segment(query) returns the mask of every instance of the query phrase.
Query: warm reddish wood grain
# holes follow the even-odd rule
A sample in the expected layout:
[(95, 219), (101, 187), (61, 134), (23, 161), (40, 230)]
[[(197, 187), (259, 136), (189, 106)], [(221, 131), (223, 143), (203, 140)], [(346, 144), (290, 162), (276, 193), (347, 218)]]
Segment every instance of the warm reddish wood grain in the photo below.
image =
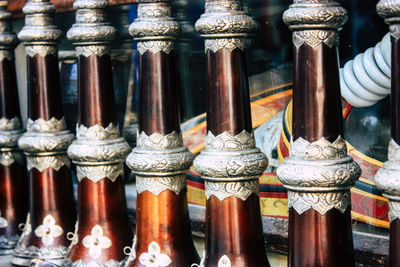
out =
[[(168, 254), (173, 261), (169, 266), (173, 267), (190, 266), (194, 263), (198, 263), (199, 259), (192, 241), (187, 203), (186, 190), (182, 190), (178, 196), (173, 192), (168, 190), (161, 193), (157, 196), (147, 191), (139, 194), (137, 200), (136, 227), (137, 241), (136, 250), (137, 256), (148, 251), (148, 246), (152, 241), (156, 241), (160, 245), (162, 254)], [(134, 262), (128, 265), (129, 267), (138, 266), (142, 266), (137, 257)]]

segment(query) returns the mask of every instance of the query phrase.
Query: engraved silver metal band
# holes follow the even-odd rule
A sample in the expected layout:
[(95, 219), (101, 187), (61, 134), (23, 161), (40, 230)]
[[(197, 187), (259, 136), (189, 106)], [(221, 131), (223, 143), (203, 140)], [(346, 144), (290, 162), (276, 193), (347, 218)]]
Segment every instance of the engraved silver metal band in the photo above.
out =
[[(378, 171), (374, 178), (377, 188), (383, 191), (383, 196), (387, 197), (389, 201), (389, 218), (391, 222), (397, 219), (400, 219), (400, 145), (393, 139), (389, 142), (388, 149), (388, 159)], [(397, 41), (400, 36), (400, 4), (398, 1), (382, 0), (377, 3), (377, 11), (380, 16), (384, 18), (386, 23), (390, 24), (390, 31), (391, 37)], [(392, 65), (396, 64), (394, 61)]]
[(361, 174), (361, 170), (357, 163), (353, 161), (352, 157), (347, 156), (347, 147), (344, 139), (339, 136), (334, 142), (330, 142), (324, 138), (311, 143), (299, 137), (296, 141), (291, 140), (290, 149), (290, 156), (285, 159), (282, 165), (278, 168), (277, 173), (280, 180), (288, 190), (288, 204), (289, 208), (293, 207), (300, 215), (310, 209), (316, 210), (322, 215), (334, 208), (344, 213), (350, 204), (350, 189)]
[(196, 30), (201, 33), (201, 36), (205, 38), (205, 51), (210, 50), (215, 53), (221, 49), (225, 49), (230, 52), (237, 48), (243, 51), (248, 47), (251, 41), (251, 33), (256, 29), (256, 24), (254, 20), (246, 14), (243, 10), (242, 2), (237, 0), (225, 0), (221, 1), (211, 0), (206, 0), (205, 7), (205, 12), (196, 23), (195, 26)]
[(165, 135), (154, 133), (149, 136), (143, 132), (138, 135), (137, 142), (137, 146), (127, 158), (127, 165), (136, 175), (136, 179), (137, 189), (139, 194), (145, 191), (149, 191), (155, 195), (159, 195), (162, 191), (169, 190), (178, 195), (186, 187), (185, 176), (193, 161), (193, 156), (187, 148), (183, 146), (182, 135), (175, 132)]
[(124, 139), (120, 137), (118, 127), (111, 123), (105, 128), (97, 124), (88, 128), (83, 125), (77, 126), (76, 140), (68, 147), (68, 155), (77, 166), (77, 176), (79, 181), (85, 178), (87, 178), (96, 183), (102, 179), (108, 178), (112, 181), (114, 181), (123, 174), (123, 163), (126, 157), (131, 150), (129, 145)]
[(76, 22), (67, 33), (68, 38), (75, 46), (76, 52), (79, 57), (81, 55), (87, 57), (92, 55), (101, 56), (111, 53), (110, 45), (114, 38), (116, 33), (114, 27), (107, 21), (105, 11), (108, 6), (108, 0), (76, 0), (73, 5), (76, 12)]
[(27, 132), (22, 135), (18, 142), (19, 147), (23, 150), (27, 157), (28, 164), (27, 165), (28, 170), (35, 168), (41, 172), (48, 168), (58, 171), (61, 167), (65, 166), (70, 167), (70, 163), (67, 157), (66, 152), (74, 137), (66, 128), (65, 118), (58, 120), (54, 117), (49, 120), (38, 119), (34, 121), (28, 119)]
[(50, 55), (57, 56), (58, 49), (57, 45), (62, 36), (62, 31), (57, 28), (54, 24), (55, 7), (51, 4), (49, 0), (29, 0), (22, 9), (25, 15), (25, 25), (19, 33), (18, 38), (23, 42), (26, 47), (26, 52), (28, 56), (33, 57), (36, 55), (43, 57)]
[(207, 134), (205, 142), (205, 148), (195, 160), (194, 165), (197, 172), (206, 180), (205, 185), (206, 196), (208, 200), (213, 195), (221, 201), (230, 196), (234, 196), (244, 201), (252, 194), (259, 195), (259, 184), (258, 179), (267, 166), (268, 162), (266, 157), (255, 145), (254, 133), (243, 130), (242, 132), (235, 136), (233, 136), (227, 132), (215, 136), (209, 131)]
[(15, 33), (12, 31), (11, 18), (12, 20), (11, 13), (7, 11), (8, 1), (1, 0), (0, 3), (0, 37), (1, 35), (0, 42), (0, 62), (4, 59), (13, 60), (14, 58), (14, 50), (18, 43), (18, 40)]
[(161, 51), (168, 54), (173, 50), (175, 39), (179, 32), (180, 28), (178, 23), (172, 16), (172, 12), (170, 2), (170, 0), (139, 0), (138, 11), (138, 18), (134, 20), (130, 27), (130, 34), (134, 37), (137, 42), (137, 49), (141, 55), (147, 51), (154, 53)]

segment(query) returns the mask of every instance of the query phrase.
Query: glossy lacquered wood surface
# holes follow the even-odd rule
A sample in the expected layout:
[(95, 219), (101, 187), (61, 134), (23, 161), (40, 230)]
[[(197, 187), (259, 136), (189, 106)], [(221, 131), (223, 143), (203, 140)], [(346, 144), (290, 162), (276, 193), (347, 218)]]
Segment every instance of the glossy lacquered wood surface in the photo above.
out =
[(148, 51), (139, 57), (139, 75), (140, 79), (139, 86), (139, 132), (143, 131), (149, 135), (155, 132), (165, 135), (175, 131), (178, 133), (180, 132), (179, 105), (179, 97), (174, 78), (174, 57), (173, 53), (167, 54), (163, 52), (153, 53)]
[(14, 60), (4, 59), (0, 61), (0, 118), (3, 117), (10, 119), (15, 117), (20, 118), (20, 114), (17, 84), (15, 70), (15, 65)]
[(400, 40), (395, 38), (391, 37), (392, 49), (392, 74), (391, 83), (392, 87), (391, 92), (391, 135), (394, 141), (400, 144)]
[[(337, 54), (336, 46), (331, 48), (322, 43), (313, 48), (306, 43), (295, 49), (295, 69), (293, 99), (293, 135), (294, 140), (301, 137), (311, 142), (324, 138), (332, 142), (336, 140), (340, 134), (343, 138), (343, 128)], [(353, 241), (351, 231), (351, 221), (350, 208), (343, 214), (336, 209), (332, 209), (323, 215), (312, 209), (305, 212), (300, 215), (294, 209), (290, 209), (289, 218), (289, 266), (293, 267), (316, 266), (332, 267), (337, 266), (354, 266), (354, 260)]]
[(43, 224), (43, 219), (48, 215), (54, 216), (55, 224), (60, 226), (63, 230), (63, 234), (54, 238), (54, 242), (48, 247), (56, 247), (61, 246), (68, 247), (70, 243), (66, 235), (69, 232), (74, 232), (74, 229), (76, 221), (76, 215), (75, 202), (73, 198), (73, 190), (69, 170), (67, 166), (63, 166), (60, 170), (56, 171), (50, 168), (48, 168), (41, 172), (35, 168), (31, 169), (29, 173), (29, 187), (30, 205), (29, 203), (30, 220), (32, 228), (32, 232), (19, 241), (28, 247), (32, 245), (40, 248), (45, 246), (42, 242), (41, 237), (36, 236), (34, 231), (38, 226)]
[(97, 124), (106, 127), (111, 123), (117, 125), (112, 77), (111, 68), (111, 60), (109, 55), (107, 54), (100, 57), (96, 55), (91, 55), (87, 57), (80, 55), (78, 58), (78, 67), (79, 71), (78, 76), (78, 124), (82, 124), (89, 127)]
[(26, 167), (20, 163), (15, 162), (9, 166), (0, 165), (0, 205), (1, 217), (4, 217), (8, 222), (8, 227), (4, 228), (0, 228), (0, 236), (4, 235), (9, 238), (13, 236), (22, 233), (18, 227), (19, 223), (25, 223), (28, 209), (28, 178), (26, 172)]
[(206, 215), (206, 257), (205, 266), (210, 267), (218, 267), (218, 261), (223, 255), (227, 255), (231, 261), (232, 266), (241, 266), (264, 267), (269, 266), (264, 246), (263, 234), (260, 214), (259, 197), (253, 194), (248, 199), (244, 201), (236, 197), (229, 197), (221, 201), (213, 195), (207, 200)]
[(233, 135), (237, 135), (244, 130), (251, 133), (252, 129), (248, 83), (245, 55), (240, 49), (236, 49), (229, 53), (225, 48), (215, 53), (209, 50), (207, 53), (207, 118), (207, 129), (212, 132), (215, 136), (226, 131)]
[[(78, 218), (79, 223), (78, 234), (78, 243), (73, 247), (69, 253), (69, 257), (74, 262), (80, 259), (87, 263), (93, 260), (104, 264), (111, 259), (119, 261), (123, 260), (127, 256), (123, 253), (125, 246), (132, 246), (133, 235), (130, 229), (127, 211), (123, 177), (119, 176), (114, 182), (107, 178), (101, 180), (96, 183), (90, 180), (85, 178), (79, 183), (78, 192), (79, 213)], [(82, 240), (87, 236), (91, 235), (92, 228), (97, 224), (103, 229), (103, 236), (109, 238), (113, 244), (109, 248), (102, 250), (101, 256), (96, 259), (91, 258), (88, 248), (83, 245)]]
[(343, 136), (342, 111), (338, 68), (337, 53), (336, 47), (330, 48), (326, 44), (321, 44), (314, 48), (306, 44), (298, 47), (295, 53), (294, 87), (293, 94), (293, 136), (294, 140), (301, 137), (311, 142), (319, 140), (323, 137), (332, 142), (336, 140), (339, 135)]
[[(182, 190), (178, 195), (169, 190), (161, 192), (158, 196), (146, 191), (138, 195), (137, 199), (136, 222), (136, 236), (137, 240), (136, 247), (136, 251), (137, 255), (147, 252), (149, 244), (154, 241), (160, 245), (161, 253), (168, 255), (172, 259), (171, 267), (191, 266), (191, 264), (199, 262), (199, 257), (196, 251), (192, 240), (187, 203), (186, 190)], [(133, 262), (128, 265), (129, 267), (138, 266), (145, 266), (139, 263), (139, 256)]]
[(300, 215), (292, 208), (289, 211), (289, 266), (294, 267), (314, 266), (327, 267), (341, 266), (346, 267), (354, 266), (354, 256), (352, 236), (351, 223), (350, 208), (343, 214), (336, 209), (332, 209), (323, 216), (314, 210), (309, 210)]
[(47, 55), (44, 57), (37, 54), (33, 57), (27, 56), (28, 93), (28, 117), (33, 120), (40, 118), (45, 120), (49, 120), (53, 117), (59, 120), (63, 117), (63, 112), (62, 108), (61, 95), (58, 67), (58, 58), (53, 55)]

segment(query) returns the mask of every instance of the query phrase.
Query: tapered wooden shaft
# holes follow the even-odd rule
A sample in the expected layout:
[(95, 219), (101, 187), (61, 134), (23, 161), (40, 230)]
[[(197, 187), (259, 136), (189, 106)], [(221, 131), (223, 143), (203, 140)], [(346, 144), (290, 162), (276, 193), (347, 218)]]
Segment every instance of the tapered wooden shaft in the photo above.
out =
[[(354, 266), (354, 253), (351, 226), (350, 203), (350, 193), (349, 188), (354, 185), (360, 174), (360, 168), (347, 154), (346, 146), (343, 135), (337, 49), (338, 43), (338, 31), (347, 19), (347, 12), (338, 3), (329, 0), (313, 1), (296, 0), (283, 15), (284, 20), (293, 32), (294, 56), (293, 129), (291, 144), (290, 155), (278, 169), (278, 176), (288, 191), (289, 219), (289, 253), (288, 266)], [(325, 19), (321, 20), (318, 14), (330, 14)], [(338, 172), (342, 173), (339, 178)]]
[(383, 195), (389, 199), (390, 238), (389, 257), (389, 267), (400, 266), (400, 196), (399, 192), (400, 186), (400, 180), (397, 178), (400, 177), (400, 158), (399, 154), (400, 148), (400, 63), (400, 14), (399, 10), (400, 6), (400, 1), (393, 1), (381, 0), (377, 5), (377, 10), (380, 16), (384, 18), (386, 23), (390, 25), (392, 51), (391, 56), (391, 70), (392, 74), (391, 85), (391, 140), (388, 149), (388, 161), (384, 163), (383, 168), (379, 170), (375, 177), (375, 181), (378, 188), (383, 191)]
[(206, 11), (196, 23), (196, 28), (205, 39), (205, 48), (207, 56), (207, 133), (205, 144), (205, 149), (196, 159), (194, 163), (196, 169), (205, 180), (205, 188), (207, 200), (206, 209), (206, 246), (204, 266), (269, 266), (265, 251), (259, 202), (259, 183), (258, 178), (267, 166), (267, 158), (255, 146), (254, 135), (252, 129), (245, 49), (249, 43), (249, 34), (255, 29), (255, 22), (244, 13), (241, 1), (234, 0), (206, 1)]
[(27, 132), (19, 140), (19, 146), (27, 156), (27, 165), (29, 173), (29, 215), (20, 240), (14, 251), (13, 264), (27, 266), (33, 258), (44, 259), (60, 265), (67, 253), (70, 242), (65, 235), (69, 232), (73, 232), (76, 219), (76, 211), (70, 172), (70, 161), (65, 153), (74, 136), (67, 131), (61, 104), (61, 94), (59, 82), (57, 47), (63, 33), (52, 23), (56, 8), (47, 0), (30, 0), (25, 6), (23, 10), (26, 16), (25, 25), (18, 35), (19, 39), (23, 42), (26, 48), (28, 92), (28, 119)]
[[(187, 204), (185, 175), (193, 160), (193, 156), (183, 144), (180, 128), (179, 109), (179, 96), (175, 81), (174, 42), (180, 27), (171, 14), (171, 5), (169, 0), (156, 0), (152, 1), (139, 1), (138, 10), (138, 17), (130, 27), (130, 32), (138, 42), (139, 60), (139, 135), (137, 139), (137, 145), (128, 158), (127, 163), (136, 175), (137, 201), (136, 226), (136, 239), (132, 249), (136, 254), (136, 258), (131, 260), (127, 266), (148, 266), (154, 261), (160, 266), (190, 266), (194, 263), (198, 263), (199, 259), (192, 240)], [(157, 27), (165, 27), (165, 31), (159, 32)]]
[(72, 244), (66, 260), (63, 266), (85, 266), (89, 265), (114, 266), (123, 266), (125, 259), (124, 248), (131, 244), (133, 237), (128, 219), (123, 174), (123, 162), (130, 150), (129, 146), (120, 135), (117, 124), (111, 68), (110, 45), (116, 31), (106, 19), (105, 9), (108, 4), (106, 0), (76, 0), (74, 6), (76, 13), (76, 22), (68, 32), (67, 37), (75, 45), (78, 58), (78, 111), (77, 138), (68, 149), (68, 155), (77, 166), (78, 188), (78, 222), (76, 231), (72, 238)]
[(25, 222), (27, 211), (28, 182), (25, 167), (25, 162), (23, 154), (18, 148), (17, 141), (22, 132), (18, 95), (14, 59), (14, 49), (18, 42), (15, 34), (11, 30), (11, 15), (7, 10), (8, 1), (0, 1), (0, 40), (0, 60), (0, 255), (10, 254), (15, 246), (20, 236), (21, 231), (18, 227), (19, 224)]

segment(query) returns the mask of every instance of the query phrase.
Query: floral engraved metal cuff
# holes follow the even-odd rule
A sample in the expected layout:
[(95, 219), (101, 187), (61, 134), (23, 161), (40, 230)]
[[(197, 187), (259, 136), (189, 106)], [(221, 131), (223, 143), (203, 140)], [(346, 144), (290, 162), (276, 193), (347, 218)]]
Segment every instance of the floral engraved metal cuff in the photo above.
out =
[(250, 43), (250, 34), (256, 29), (256, 22), (244, 12), (241, 1), (231, 0), (218, 1), (212, 0), (207, 0), (205, 7), (205, 12), (196, 23), (195, 26), (196, 30), (206, 39), (205, 44), (205, 51), (210, 50), (215, 53), (221, 49), (225, 49), (230, 52), (237, 48), (243, 51)]
[(350, 197), (349, 188), (353, 186), (361, 173), (361, 169), (358, 165), (351, 157), (347, 156), (347, 150), (345, 141), (340, 135), (333, 143), (323, 138), (314, 142), (309, 142), (300, 137), (295, 141), (291, 140), (290, 151), (290, 156), (285, 159), (282, 165), (278, 168), (277, 173), (280, 180), (289, 191), (288, 198), (288, 202), (289, 208), (292, 207), (300, 214), (310, 209), (314, 209), (322, 215), (331, 209), (335, 208), (344, 213), (350, 203)]
[(77, 56), (81, 55), (86, 57), (92, 55), (101, 56), (105, 54), (109, 54), (110, 50), (109, 46), (111, 42), (115, 37), (116, 31), (106, 19), (104, 11), (108, 5), (108, 1), (104, 0), (76, 0), (73, 5), (76, 12), (76, 22), (67, 33), (68, 38), (76, 47)]
[(102, 179), (107, 178), (114, 182), (123, 172), (123, 166), (122, 164), (128, 154), (131, 150), (128, 144), (123, 138), (119, 137), (119, 128), (111, 123), (105, 128), (99, 125), (95, 125), (88, 128), (83, 125), (77, 126), (77, 138), (68, 149), (68, 155), (77, 166), (77, 172), (78, 180), (80, 181), (86, 177), (92, 181), (96, 182)]
[(195, 160), (194, 163), (196, 170), (204, 179), (211, 181), (242, 181), (258, 179), (265, 169), (267, 167), (268, 161), (265, 155), (257, 148), (255, 146), (254, 134), (243, 130), (242, 132), (235, 136), (230, 135), (229, 133), (225, 132), (215, 137), (210, 131), (207, 135), (205, 142), (205, 148)]
[(388, 149), (388, 161), (386, 161), (381, 169), (379, 169), (375, 176), (374, 180), (376, 184), (377, 188), (383, 191), (383, 195), (389, 199), (389, 218), (391, 222), (396, 219), (400, 219), (400, 146), (392, 139), (389, 144)]
[(311, 0), (295, 0), (294, 4), (290, 5), (289, 9), (284, 12), (283, 17), (284, 22), (286, 23), (293, 32), (293, 43), (298, 48), (304, 44), (311, 46), (314, 49), (322, 43), (331, 48), (338, 45), (338, 31), (347, 20), (347, 11), (336, 2), (330, 1), (326, 3), (318, 4)]
[(179, 25), (172, 15), (170, 0), (165, 0), (161, 1), (155, 0), (151, 1), (145, 0), (139, 0), (138, 11), (138, 18), (134, 20), (129, 29), (130, 33), (134, 37), (137, 42), (137, 48), (140, 54), (142, 54), (148, 51), (156, 53), (161, 51), (168, 54), (174, 49), (174, 41), (179, 32), (180, 28)]
[(166, 135), (162, 135), (158, 133), (154, 133), (149, 136), (143, 132), (138, 135), (137, 142), (137, 146), (127, 158), (127, 164), (137, 176), (137, 187), (138, 193), (145, 191), (149, 191), (156, 195), (166, 190), (170, 190), (178, 194), (185, 186), (185, 181), (184, 176), (192, 164), (193, 160), (193, 156), (187, 148), (183, 146), (182, 136), (174, 131)]
[(66, 128), (65, 118), (58, 120), (54, 117), (47, 121), (40, 118), (34, 121), (28, 119), (27, 132), (22, 135), (18, 142), (19, 147), (28, 155), (52, 155), (65, 153), (66, 150), (71, 143), (74, 137)]
[(34, 121), (30, 119), (28, 121), (27, 132), (22, 135), (18, 141), (19, 148), (21, 148), (27, 156), (28, 165), (27, 166), (28, 170), (35, 168), (42, 172), (48, 168), (58, 171), (63, 166), (70, 167), (70, 162), (66, 155), (66, 150), (71, 143), (74, 137), (66, 128), (65, 118), (58, 120), (54, 117), (47, 121), (40, 118)]
[(0, 120), (0, 151), (7, 151), (14, 150), (18, 148), (18, 140), (21, 135), (23, 131), (21, 122), (19, 118), (15, 117), (11, 119), (7, 119), (6, 117), (2, 117)]
[(391, 36), (397, 40), (399, 39), (400, 35), (399, 27), (395, 26), (395, 24), (398, 24), (398, 19), (400, 15), (400, 3), (396, 1), (390, 0), (382, 0), (378, 2), (377, 7), (377, 11), (380, 16), (384, 18), (386, 23), (391, 24), (390, 26)]
[(32, 57), (37, 54), (44, 57), (44, 56), (49, 55), (57, 56), (57, 50), (56, 45), (61, 39), (62, 35), (62, 31), (58, 29), (54, 24), (55, 7), (51, 4), (49, 0), (38, 0), (34, 1), (28, 1), (22, 10), (26, 16), (25, 19), (25, 25), (19, 33), (18, 37), (25, 45), (28, 56)]
[(233, 196), (238, 198), (244, 201), (252, 194), (259, 195), (259, 180), (251, 180), (253, 181), (235, 182), (213, 182), (205, 181), (205, 194), (208, 201), (212, 195), (216, 197), (221, 201), (229, 197)]

